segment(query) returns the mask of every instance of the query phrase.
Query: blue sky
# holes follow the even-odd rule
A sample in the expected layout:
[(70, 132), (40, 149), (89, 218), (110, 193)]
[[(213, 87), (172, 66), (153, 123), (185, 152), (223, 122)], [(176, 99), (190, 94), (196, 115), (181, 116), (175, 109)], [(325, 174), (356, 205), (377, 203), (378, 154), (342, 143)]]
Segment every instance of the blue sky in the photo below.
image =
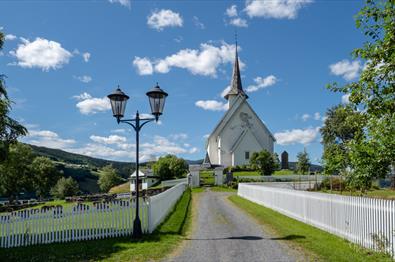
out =
[(362, 6), (362, 1), (330, 1), (292, 0), (270, 1), (150, 1), (104, 0), (94, 1), (0, 1), (0, 26), (7, 37), (0, 58), (0, 72), (6, 74), (9, 93), (14, 102), (12, 114), (29, 128), (31, 134), (22, 141), (34, 144), (51, 147), (102, 158), (127, 161), (134, 160), (134, 134), (124, 125), (117, 125), (111, 114), (106, 96), (119, 84), (130, 97), (126, 112), (130, 117), (137, 109), (142, 113), (149, 113), (149, 106), (145, 92), (157, 83), (169, 94), (163, 116), (158, 124), (147, 125), (143, 130), (141, 140), (142, 160), (148, 160), (167, 153), (172, 153), (190, 159), (204, 158), (205, 136), (210, 133), (224, 113), (226, 101), (220, 95), (230, 82), (235, 47), (234, 36), (237, 28), (243, 87), (249, 91), (249, 102), (277, 139), (275, 152), (289, 151), (291, 161), (296, 159), (296, 154), (306, 148), (315, 164), (319, 161), (322, 151), (318, 129), (322, 126), (324, 114), (328, 107), (347, 101), (347, 97), (329, 92), (325, 87), (327, 83), (336, 81), (342, 84), (356, 79), (363, 66), (363, 61), (353, 61), (350, 54), (353, 49), (362, 45), (364, 37), (355, 27), (354, 16)]

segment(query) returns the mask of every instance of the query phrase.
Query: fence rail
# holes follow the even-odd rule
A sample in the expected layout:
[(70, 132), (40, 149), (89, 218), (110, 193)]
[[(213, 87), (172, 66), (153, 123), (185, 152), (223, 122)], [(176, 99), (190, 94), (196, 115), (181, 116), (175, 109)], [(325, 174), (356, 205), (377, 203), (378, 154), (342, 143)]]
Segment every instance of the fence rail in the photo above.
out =
[(187, 187), (187, 183), (183, 182), (177, 184), (168, 190), (160, 194), (150, 197), (149, 203), (150, 207), (149, 226), (149, 232), (152, 233), (159, 224), (163, 222), (163, 221), (174, 206), (177, 201), (181, 196)]
[(181, 178), (181, 179), (165, 180), (161, 182), (161, 186), (164, 187), (174, 186), (180, 183), (187, 183), (187, 178)]
[[(66, 242), (80, 240), (87, 240), (130, 235), (133, 230), (133, 222), (135, 217), (136, 203), (135, 198), (129, 199), (115, 200), (107, 203), (83, 204), (73, 205), (64, 207), (60, 206), (50, 208), (32, 209), (27, 209), (4, 214), (0, 214), (0, 248), (6, 248), (60, 242)], [(168, 190), (157, 195), (147, 198), (140, 198), (140, 217), (142, 225), (142, 229), (144, 233), (151, 233), (164, 219), (185, 190), (187, 183), (181, 183)]]
[(293, 190), (240, 183), (238, 189), (238, 195), (249, 200), (275, 210), (293, 218), (344, 238), (365, 247), (378, 251), (388, 253), (395, 257), (395, 201), (362, 197), (343, 196), (339, 195), (321, 193), (297, 191)]

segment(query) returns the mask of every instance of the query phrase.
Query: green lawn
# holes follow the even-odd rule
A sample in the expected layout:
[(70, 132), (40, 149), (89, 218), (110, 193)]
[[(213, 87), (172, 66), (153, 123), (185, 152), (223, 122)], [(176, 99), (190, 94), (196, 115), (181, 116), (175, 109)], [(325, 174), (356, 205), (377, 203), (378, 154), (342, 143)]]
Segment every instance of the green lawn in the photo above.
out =
[(109, 193), (113, 194), (126, 193), (130, 193), (130, 182), (126, 182), (126, 183), (121, 184), (111, 188), (109, 191)]
[(378, 198), (385, 199), (395, 200), (395, 190), (389, 189), (373, 189), (375, 190), (370, 190), (364, 193), (357, 191), (352, 192), (350, 191), (344, 191), (340, 192), (340, 191), (321, 190), (320, 192), (336, 194), (339, 194), (351, 196), (366, 196), (374, 198)]
[(202, 180), (202, 184), (205, 185), (214, 185), (215, 181), (214, 175), (214, 171), (200, 171), (200, 179)]
[(87, 241), (73, 242), (62, 244), (58, 243), (54, 244), (5, 249), (0, 249), (0, 261), (99, 261), (156, 261), (160, 260), (175, 249), (184, 237), (186, 231), (189, 227), (191, 218), (191, 191), (187, 190), (183, 195), (177, 204), (174, 210), (165, 221), (153, 234), (144, 236), (140, 241), (133, 240), (129, 237)]
[(276, 170), (274, 173), (274, 175), (291, 175), (296, 174), (296, 172), (292, 170), (285, 169), (283, 170)]
[(239, 176), (239, 177), (242, 176), (261, 176), (261, 174), (257, 171), (235, 171), (237, 172), (233, 172), (233, 175), (234, 177)]
[(237, 192), (237, 189), (229, 188), (231, 187), (221, 186), (213, 186), (215, 187), (211, 187), (210, 190), (216, 192)]
[(347, 262), (351, 261), (355, 262), (360, 261), (368, 262), (387, 261), (392, 261), (390, 257), (383, 254), (377, 253), (360, 247), (341, 238), (286, 216), (260, 205), (254, 203), (235, 195), (228, 197), (232, 202), (255, 218), (258, 222), (264, 225), (276, 235), (276, 239), (290, 241), (291, 246), (293, 245), (304, 250), (309, 257), (309, 261), (319, 261)]

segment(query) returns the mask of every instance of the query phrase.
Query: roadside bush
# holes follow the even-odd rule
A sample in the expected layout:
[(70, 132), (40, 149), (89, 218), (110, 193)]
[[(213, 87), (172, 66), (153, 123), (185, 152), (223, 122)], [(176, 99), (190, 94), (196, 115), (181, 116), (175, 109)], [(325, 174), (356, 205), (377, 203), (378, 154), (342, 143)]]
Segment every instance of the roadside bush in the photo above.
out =
[[(350, 188), (349, 183), (344, 178), (342, 181), (341, 177), (332, 177), (332, 190), (340, 191), (341, 190), (346, 190)], [(320, 186), (321, 189), (330, 190), (331, 188), (331, 181), (330, 177), (325, 177), (321, 183)]]

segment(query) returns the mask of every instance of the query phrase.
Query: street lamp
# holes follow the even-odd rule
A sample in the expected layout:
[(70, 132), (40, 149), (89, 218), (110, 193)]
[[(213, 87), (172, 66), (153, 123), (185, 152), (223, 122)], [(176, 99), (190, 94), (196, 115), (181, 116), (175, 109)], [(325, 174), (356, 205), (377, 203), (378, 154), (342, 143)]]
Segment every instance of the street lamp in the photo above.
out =
[(129, 98), (119, 87), (111, 94), (107, 96), (110, 99), (113, 115), (117, 120), (118, 124), (122, 122), (128, 124), (133, 127), (136, 133), (136, 215), (135, 219), (133, 223), (133, 238), (140, 238), (142, 234), (141, 222), (139, 216), (139, 133), (142, 127), (149, 122), (158, 121), (159, 117), (162, 113), (164, 108), (165, 101), (168, 94), (161, 89), (157, 83), (156, 86), (146, 93), (147, 97), (148, 96), (152, 114), (155, 118), (140, 118), (138, 110), (136, 113), (135, 118), (131, 119), (122, 119), (124, 116), (127, 101)]

